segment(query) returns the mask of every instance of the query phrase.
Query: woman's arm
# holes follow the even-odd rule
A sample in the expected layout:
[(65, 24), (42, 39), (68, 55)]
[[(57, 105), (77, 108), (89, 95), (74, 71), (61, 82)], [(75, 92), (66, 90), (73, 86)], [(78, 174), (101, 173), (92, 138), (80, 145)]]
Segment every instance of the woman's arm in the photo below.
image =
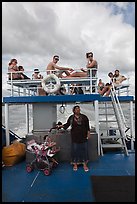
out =
[(75, 71), (71, 68), (61, 67), (55, 64), (53, 64), (53, 65), (55, 69), (64, 70)]
[(71, 120), (73, 120), (72, 116), (70, 116), (65, 124), (62, 125), (58, 125), (58, 128), (62, 128), (66, 130), (71, 124)]
[(86, 66), (88, 68), (93, 68), (96, 64), (97, 66), (97, 64), (96, 60), (91, 61), (93, 62), (88, 62)]

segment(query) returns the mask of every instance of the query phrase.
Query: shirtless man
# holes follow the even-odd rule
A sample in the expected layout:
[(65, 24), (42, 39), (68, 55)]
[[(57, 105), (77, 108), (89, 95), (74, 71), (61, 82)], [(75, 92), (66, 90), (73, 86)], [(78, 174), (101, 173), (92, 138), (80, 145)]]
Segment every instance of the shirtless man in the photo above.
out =
[[(68, 76), (70, 76), (70, 72), (75, 71), (71, 68), (61, 67), (57, 65), (56, 65), (59, 60), (59, 56), (58, 55), (54, 55), (56, 56), (53, 56), (53, 61), (49, 63), (46, 69), (46, 70), (50, 70), (46, 72), (48, 73), (46, 74), (51, 74), (52, 73), (56, 74), (59, 78), (62, 78), (64, 76), (62, 74), (64, 73)], [(53, 71), (54, 70), (56, 71)], [(57, 71), (58, 70), (60, 71)]]

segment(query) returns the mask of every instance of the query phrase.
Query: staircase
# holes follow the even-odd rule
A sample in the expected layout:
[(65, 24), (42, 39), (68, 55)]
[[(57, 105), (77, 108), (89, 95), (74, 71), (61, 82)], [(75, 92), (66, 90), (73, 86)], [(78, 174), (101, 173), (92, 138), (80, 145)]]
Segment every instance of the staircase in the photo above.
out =
[[(23, 141), (23, 138), (20, 137), (15, 133), (11, 130), (9, 130), (10, 140), (10, 145), (13, 141), (17, 140), (15, 141)], [(6, 126), (2, 125), (2, 147), (5, 146), (6, 146), (6, 132), (5, 127)]]
[[(113, 88), (112, 86), (110, 95), (111, 97), (111, 101), (103, 102), (99, 102), (99, 128), (101, 133), (100, 136), (100, 140), (101, 154), (103, 155), (104, 148), (109, 150), (109, 149), (113, 150), (118, 149), (123, 150), (126, 155), (128, 156), (128, 151), (126, 143), (126, 140), (128, 140), (126, 133), (130, 129), (127, 125), (125, 119), (120, 103), (115, 91), (114, 86)], [(102, 112), (101, 110), (102, 108)]]

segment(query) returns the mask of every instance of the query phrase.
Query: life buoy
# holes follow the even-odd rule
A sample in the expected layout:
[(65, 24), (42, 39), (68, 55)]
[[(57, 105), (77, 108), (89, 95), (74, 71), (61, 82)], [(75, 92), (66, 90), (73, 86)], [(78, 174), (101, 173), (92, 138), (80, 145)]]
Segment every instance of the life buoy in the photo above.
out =
[(43, 77), (41, 84), (42, 82), (42, 88), (48, 93), (53, 93), (57, 92), (60, 88), (61, 84), (59, 78), (54, 74), (51, 74), (47, 75), (44, 79)]

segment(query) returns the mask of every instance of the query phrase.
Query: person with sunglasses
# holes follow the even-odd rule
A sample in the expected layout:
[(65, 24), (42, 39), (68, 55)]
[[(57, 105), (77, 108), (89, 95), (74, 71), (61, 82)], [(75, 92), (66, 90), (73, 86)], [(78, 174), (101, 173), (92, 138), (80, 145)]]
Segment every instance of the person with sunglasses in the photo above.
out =
[[(78, 71), (71, 73), (70, 74), (70, 75), (66, 77), (90, 77), (90, 69), (95, 68), (97, 68), (98, 67), (97, 62), (97, 61), (93, 59), (93, 53), (91, 52), (87, 53), (86, 52), (86, 57), (88, 61), (87, 65), (86, 66), (87, 69), (81, 68), (79, 69), (82, 71)], [(96, 72), (96, 70), (92, 70), (92, 77), (95, 77), (96, 75), (97, 70)]]
[(70, 72), (75, 71), (71, 68), (69, 68), (58, 66), (57, 63), (59, 60), (59, 56), (58, 55), (54, 55), (53, 58), (53, 60), (48, 64), (46, 70), (48, 75), (49, 74), (54, 73), (55, 74), (60, 78), (61, 78), (64, 76), (61, 74), (65, 73), (67, 77), (68, 76), (70, 75)]
[[(87, 74), (88, 74), (89, 77), (90, 75), (90, 69), (96, 68), (97, 70), (98, 67), (97, 61), (93, 59), (93, 53), (91, 52), (87, 53), (86, 52), (87, 63), (86, 68), (88, 68)], [(95, 77), (96, 76), (96, 72), (98, 72), (96, 70), (92, 70), (92, 77)]]

